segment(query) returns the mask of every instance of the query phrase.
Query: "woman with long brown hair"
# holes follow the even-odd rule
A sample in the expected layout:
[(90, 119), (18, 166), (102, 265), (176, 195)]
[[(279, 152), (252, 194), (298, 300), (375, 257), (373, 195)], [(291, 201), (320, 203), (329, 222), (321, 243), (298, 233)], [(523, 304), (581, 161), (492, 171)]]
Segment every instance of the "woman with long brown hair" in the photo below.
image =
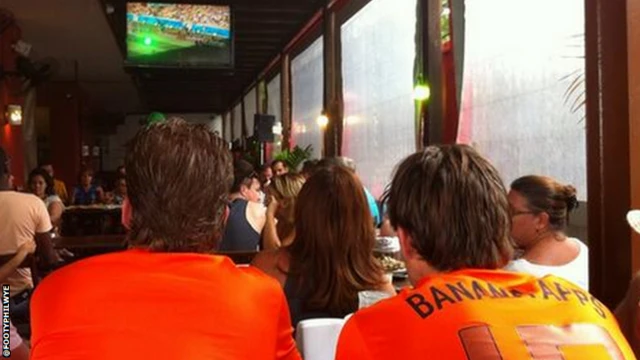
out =
[(319, 170), (309, 178), (299, 193), (295, 208), (295, 239), (291, 245), (275, 251), (263, 252), (256, 257), (253, 264), (278, 280), (283, 286), (288, 302), (294, 327), (301, 320), (320, 317), (343, 317), (357, 310), (359, 305), (358, 292), (368, 290), (379, 290), (395, 294), (391, 283), (385, 280), (382, 268), (373, 256), (375, 232), (362, 185), (352, 172), (339, 165)]
[(295, 206), (296, 200), (301, 189), (306, 179), (301, 175), (292, 173), (288, 173), (273, 178), (267, 190), (269, 197), (269, 202), (266, 213), (266, 222), (263, 231), (263, 244), (265, 249), (276, 249), (281, 247), (290, 245), (295, 237)]

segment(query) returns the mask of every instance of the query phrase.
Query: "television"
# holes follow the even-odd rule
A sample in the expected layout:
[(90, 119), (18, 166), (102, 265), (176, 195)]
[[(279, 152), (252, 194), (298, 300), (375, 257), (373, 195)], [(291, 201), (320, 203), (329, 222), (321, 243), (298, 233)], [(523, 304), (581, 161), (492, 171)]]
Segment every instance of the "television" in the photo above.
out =
[(229, 68), (233, 66), (233, 37), (230, 5), (222, 5), (134, 2), (133, 2), (128, 2), (126, 18), (127, 27), (126, 44), (126, 66), (191, 67), (218, 68)]

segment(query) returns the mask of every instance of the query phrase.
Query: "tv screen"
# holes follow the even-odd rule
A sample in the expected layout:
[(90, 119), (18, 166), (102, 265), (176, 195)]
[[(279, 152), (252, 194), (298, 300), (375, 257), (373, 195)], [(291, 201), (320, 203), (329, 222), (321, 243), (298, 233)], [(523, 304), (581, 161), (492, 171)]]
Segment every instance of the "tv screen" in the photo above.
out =
[(129, 65), (168, 66), (193, 67), (231, 67), (233, 63), (231, 17), (230, 6), (183, 4), (128, 2), (127, 7), (127, 28), (126, 47), (127, 51), (126, 62)]

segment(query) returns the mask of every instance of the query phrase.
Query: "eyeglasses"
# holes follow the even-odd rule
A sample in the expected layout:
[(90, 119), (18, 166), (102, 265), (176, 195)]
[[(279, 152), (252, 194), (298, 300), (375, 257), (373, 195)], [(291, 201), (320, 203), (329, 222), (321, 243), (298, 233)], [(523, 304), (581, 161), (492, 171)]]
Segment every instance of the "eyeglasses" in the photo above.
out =
[(536, 214), (539, 212), (531, 211), (526, 211), (510, 210), (510, 215), (512, 218), (520, 215), (529, 214)]

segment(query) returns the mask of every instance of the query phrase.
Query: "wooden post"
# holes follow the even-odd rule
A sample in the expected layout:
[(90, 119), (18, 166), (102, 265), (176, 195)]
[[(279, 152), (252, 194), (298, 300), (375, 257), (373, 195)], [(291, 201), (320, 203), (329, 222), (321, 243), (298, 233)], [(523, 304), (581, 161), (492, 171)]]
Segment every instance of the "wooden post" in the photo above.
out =
[(586, 37), (587, 139), (588, 213), (588, 231), (590, 251), (590, 289), (593, 294), (610, 307), (615, 307), (625, 294), (631, 274), (631, 242), (630, 229), (625, 220), (625, 216), (630, 206), (629, 105), (627, 59), (627, 25), (626, 1), (586, 0)]
[(423, 140), (425, 145), (441, 143), (443, 139), (443, 104), (444, 98), (443, 94), (442, 57), (441, 25), (440, 23), (442, 8), (440, 0), (417, 0), (420, 1), (418, 17), (421, 17), (422, 39), (422, 54), (423, 74), (425, 74), (425, 79), (431, 90), (431, 94), (423, 114), (424, 127)]
[(342, 109), (342, 91), (340, 59), (340, 29), (337, 23), (335, 12), (325, 7), (323, 11), (324, 25), (323, 43), (324, 47), (323, 52), (324, 82), (324, 96), (323, 107), (325, 114), (328, 118), (329, 122), (324, 132), (323, 145), (324, 150), (322, 155), (328, 157), (337, 156), (341, 154)]
[[(631, 184), (631, 209), (640, 209), (640, 61), (640, 2), (631, 0), (627, 0), (627, 48), (628, 52), (629, 110), (629, 128), (630, 160), (629, 164)], [(632, 231), (632, 267), (634, 273), (640, 270), (640, 236)]]

